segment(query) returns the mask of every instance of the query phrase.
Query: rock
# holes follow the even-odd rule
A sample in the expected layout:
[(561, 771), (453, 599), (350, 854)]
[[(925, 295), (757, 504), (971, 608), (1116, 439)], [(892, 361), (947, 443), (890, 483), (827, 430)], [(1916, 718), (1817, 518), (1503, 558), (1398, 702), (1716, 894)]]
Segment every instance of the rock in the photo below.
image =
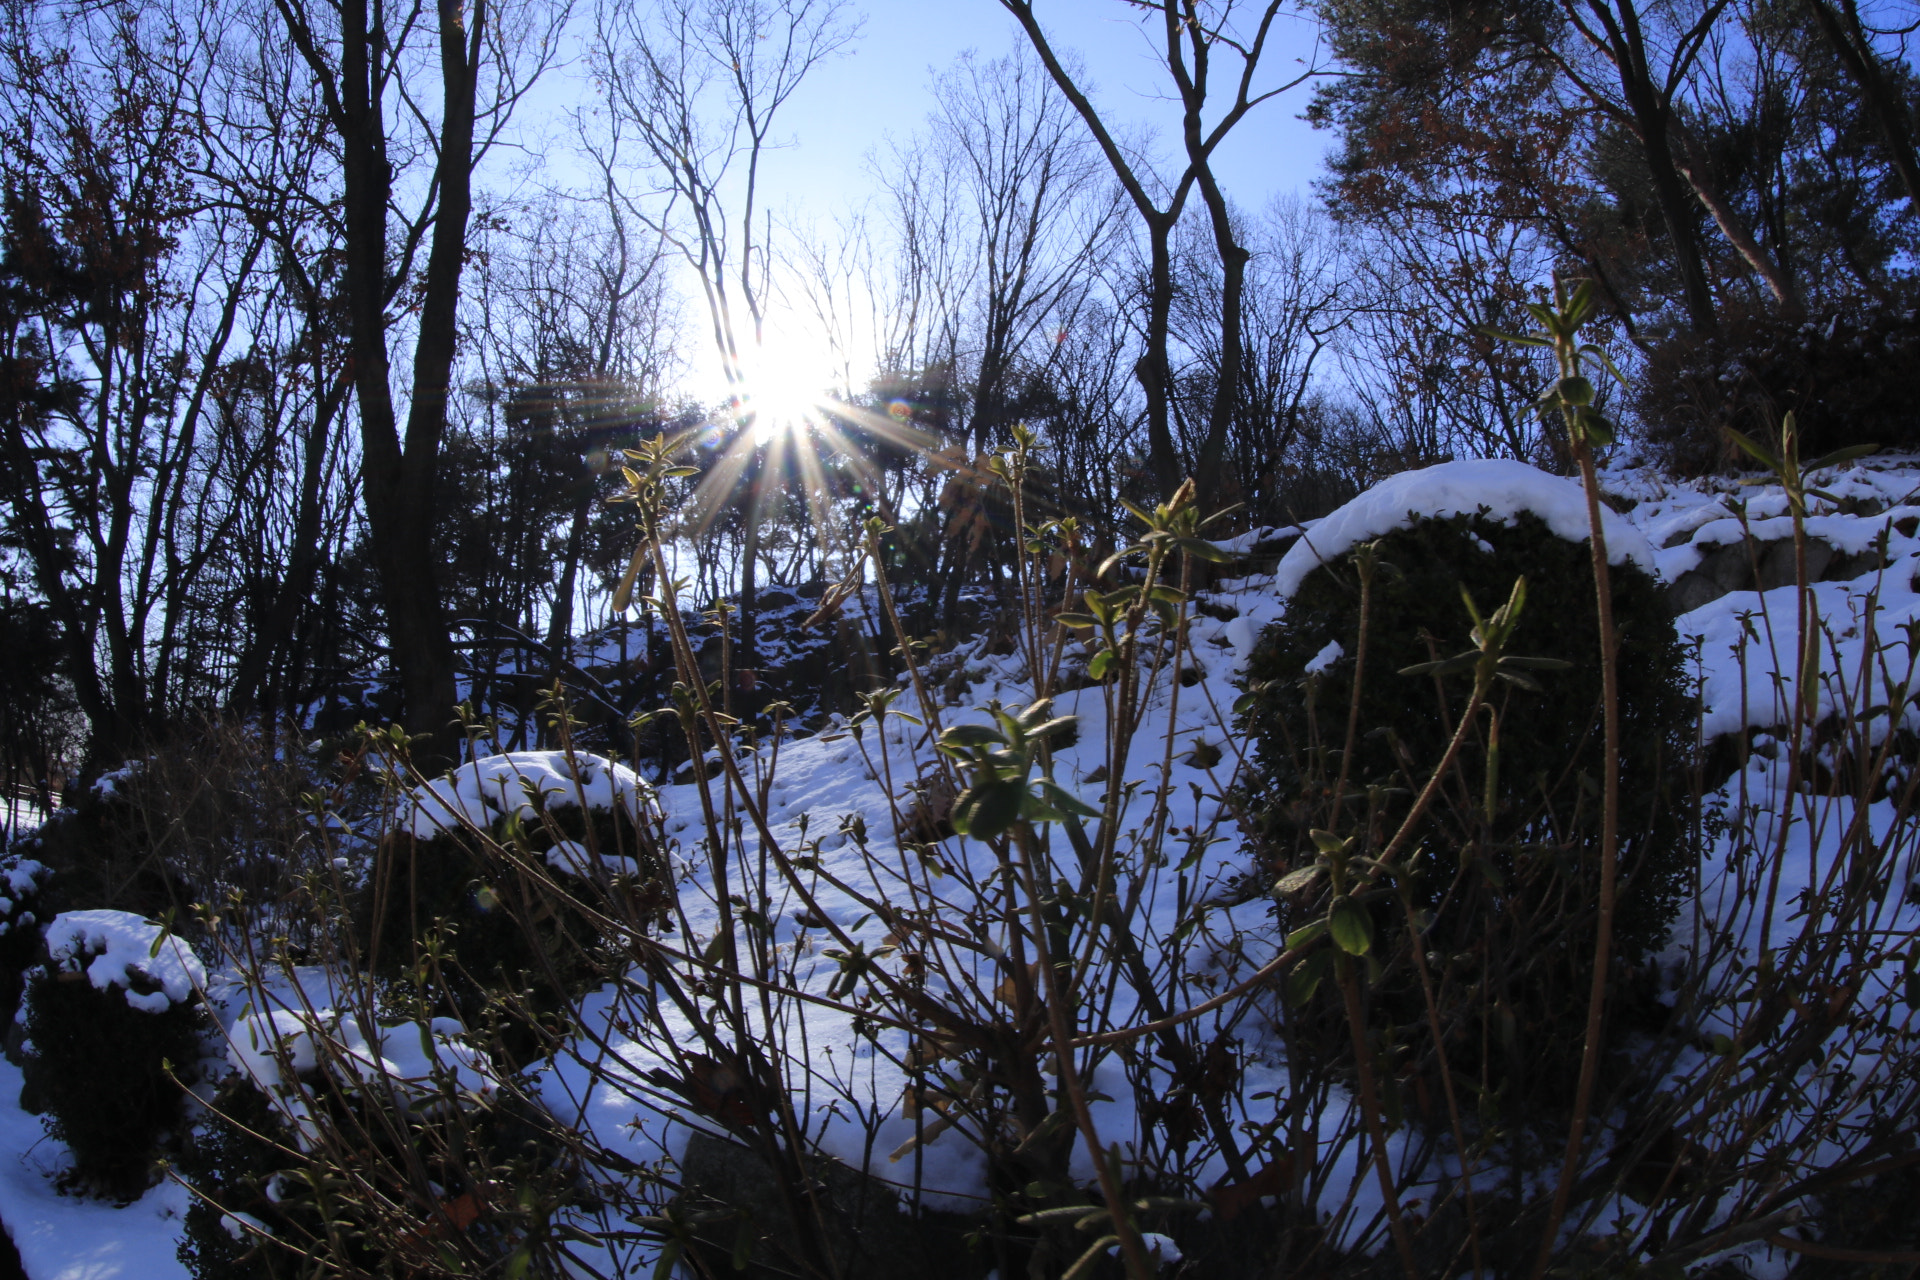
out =
[[(1792, 540), (1782, 539), (1759, 546), (1759, 590), (1766, 591), (1793, 585), (1797, 580), (1796, 552)], [(1808, 538), (1806, 548), (1807, 581), (1812, 582), (1822, 581), (1833, 555), (1832, 547), (1820, 539)]]
[[(832, 1248), (843, 1280), (872, 1280), (909, 1275), (917, 1280), (979, 1280), (991, 1266), (991, 1258), (975, 1255), (963, 1238), (979, 1224), (959, 1215), (924, 1210), (914, 1217), (894, 1187), (830, 1157), (816, 1154), (809, 1163), (823, 1218), (821, 1233)], [(778, 1182), (757, 1149), (697, 1132), (690, 1138), (682, 1168), (681, 1210), (709, 1224), (696, 1235), (696, 1250), (704, 1255), (711, 1274), (766, 1280), (803, 1273), (792, 1223), (783, 1204)], [(745, 1268), (736, 1270), (736, 1248), (741, 1230), (755, 1235)]]
[[(1758, 589), (1764, 591), (1792, 585), (1797, 581), (1795, 548), (1791, 539), (1779, 539), (1750, 546), (1745, 541), (1707, 549), (1694, 569), (1682, 574), (1668, 589), (1669, 600), (1676, 614), (1685, 614), (1733, 591)], [(1885, 562), (1877, 546), (1852, 554), (1837, 553), (1824, 539), (1808, 537), (1806, 549), (1807, 576), (1810, 581), (1846, 581), (1879, 571)]]
[(1737, 543), (1709, 549), (1694, 568), (1681, 575), (1669, 589), (1669, 600), (1676, 615), (1687, 613), (1732, 591), (1749, 589), (1753, 579), (1753, 562), (1746, 544)]
[(760, 594), (757, 600), (757, 606), (762, 609), (771, 610), (789, 607), (796, 603), (796, 596), (785, 591), (771, 590)]
[(1850, 580), (1879, 572), (1886, 564), (1880, 548), (1874, 545), (1861, 552), (1850, 554), (1835, 553), (1828, 565), (1822, 580), (1833, 581)]

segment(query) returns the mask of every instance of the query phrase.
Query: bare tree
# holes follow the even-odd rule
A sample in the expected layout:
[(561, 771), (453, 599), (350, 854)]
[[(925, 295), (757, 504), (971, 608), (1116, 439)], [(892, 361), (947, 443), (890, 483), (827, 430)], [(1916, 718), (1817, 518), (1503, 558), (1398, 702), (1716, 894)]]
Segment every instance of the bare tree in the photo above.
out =
[[(1283, 10), (1282, 0), (1262, 0), (1243, 23), (1232, 0), (1207, 5), (1198, 0), (1130, 0), (1152, 29), (1179, 104), (1183, 166), (1170, 181), (1156, 175), (1143, 158), (1114, 135), (1043, 29), (1032, 0), (1000, 0), (1018, 22), (1055, 81), (1093, 135), (1146, 229), (1149, 247), (1145, 351), (1135, 371), (1146, 394), (1150, 461), (1162, 491), (1172, 493), (1189, 467), (1203, 493), (1213, 487), (1224, 460), (1240, 374), (1242, 298), (1248, 252), (1235, 238), (1231, 213), (1213, 172), (1213, 158), (1224, 139), (1254, 108), (1309, 80), (1314, 70), (1264, 88), (1256, 84), (1273, 29)], [(1188, 198), (1197, 189), (1207, 209), (1222, 269), (1220, 372), (1206, 432), (1196, 457), (1179, 458), (1169, 417), (1172, 374), (1168, 352), (1170, 314), (1174, 291), (1171, 241)], [(1214, 94), (1214, 58), (1238, 64), (1226, 105), (1211, 122), (1206, 115)]]
[(4, 97), (4, 171), (7, 191), (4, 334), (11, 383), (0, 418), (7, 533), (31, 566), (35, 588), (56, 620), (74, 693), (90, 724), (92, 765), (113, 764), (174, 708), (211, 692), (177, 641), (186, 612), (242, 511), (216, 477), (251, 473), (268, 448), (233, 432), (217, 411), (218, 390), (231, 376), (242, 332), (254, 324), (273, 206), (270, 197), (254, 210), (203, 199), (195, 177), (210, 135), (205, 96), (223, 31), (196, 12), (79, 10), (66, 14), (22, 6), (10, 12), (0, 33), (0, 97)]
[[(605, 3), (595, 12), (594, 69), (606, 95), (610, 124), (605, 134), (588, 142), (607, 187), (638, 220), (672, 242), (700, 280), (722, 373), (732, 399), (738, 441), (704, 487), (709, 506), (733, 500), (736, 488), (744, 488), (744, 536), (740, 580), (741, 665), (755, 665), (758, 543), (767, 495), (753, 444), (752, 376), (762, 341), (772, 265), (761, 215), (760, 167), (781, 111), (811, 70), (846, 47), (858, 35), (842, 0), (663, 0), (647, 7)], [(657, 187), (637, 192), (624, 185), (625, 167), (636, 161), (657, 180)], [(750, 327), (752, 346), (746, 349), (741, 330)]]
[[(1227, 455), (1233, 470), (1220, 478), (1232, 485), (1233, 496), (1261, 513), (1273, 497), (1276, 477), (1303, 424), (1317, 371), (1351, 316), (1356, 301), (1328, 216), (1294, 196), (1272, 200), (1262, 218), (1243, 220), (1236, 212), (1234, 237), (1250, 253), (1241, 292), (1238, 397), (1231, 420)], [(1225, 285), (1211, 228), (1188, 217), (1176, 234), (1177, 291), (1172, 322), (1173, 339), (1191, 354), (1188, 365), (1175, 373), (1185, 411), (1176, 413), (1182, 424), (1197, 422), (1199, 430), (1184, 434), (1190, 452), (1202, 448), (1225, 356), (1219, 322)]]
[(660, 419), (668, 389), (685, 370), (679, 352), (682, 309), (666, 278), (667, 246), (606, 199), (546, 197), (517, 210), (516, 231), (498, 233), (492, 271), (480, 284), (477, 354), (483, 375), (486, 448), (499, 458), (506, 489), (480, 523), (497, 529), (524, 523), (517, 539), (484, 535), (479, 544), (499, 556), (503, 590), (484, 593), (511, 610), (500, 615), (526, 643), (539, 639), (546, 669), (556, 678), (566, 671), (577, 600), (589, 554), (592, 521), (617, 449)]
[[(467, 8), (455, 0), (439, 0), (430, 14), (417, 4), (392, 5), (384, 0), (274, 0), (288, 36), (318, 86), (340, 163), (345, 293), (370, 545), (383, 590), (391, 663), (403, 697), (405, 725), (415, 735), (441, 734), (456, 699), (455, 658), (433, 554), (436, 488), (458, 339), (458, 315), (477, 167), (503, 132), (517, 103), (555, 55), (566, 8), (500, 9), (482, 0)], [(396, 311), (411, 316), (413, 348), (406, 379), (404, 435), (389, 345)]]

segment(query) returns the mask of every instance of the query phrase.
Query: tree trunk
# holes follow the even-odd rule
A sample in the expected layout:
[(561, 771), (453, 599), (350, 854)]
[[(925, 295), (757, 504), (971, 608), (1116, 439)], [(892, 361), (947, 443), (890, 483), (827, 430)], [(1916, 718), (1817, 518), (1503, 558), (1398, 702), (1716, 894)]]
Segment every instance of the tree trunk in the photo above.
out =
[(1673, 123), (1671, 105), (1658, 91), (1649, 70), (1637, 13), (1632, 4), (1622, 3), (1620, 12), (1623, 37), (1613, 52), (1622, 88), (1639, 137), (1680, 277), (1691, 328), (1696, 334), (1709, 335), (1718, 331), (1716, 307), (1695, 231), (1694, 212), (1670, 146)]
[(1146, 395), (1149, 465), (1162, 494), (1171, 496), (1184, 477), (1170, 422), (1170, 366), (1168, 350), (1173, 289), (1170, 243), (1174, 217), (1164, 216), (1147, 219), (1151, 254), (1145, 350), (1135, 365), (1135, 375)]
[(1726, 238), (1765, 282), (1782, 314), (1796, 318), (1805, 316), (1805, 303), (1800, 291), (1750, 233), (1736, 211), (1727, 204), (1713, 180), (1708, 161), (1690, 133), (1676, 124), (1680, 145), (1677, 159), (1694, 192)]
[[(471, 200), (477, 57), (487, 18), (484, 0), (466, 18), (453, 0), (440, 0), (437, 7), (442, 96), (440, 147), (434, 178), (437, 195), (419, 315), (406, 439), (400, 439), (386, 341), (386, 309), (391, 290), (386, 221), (393, 181), (383, 111), (388, 43), (382, 11), (369, 12), (367, 0), (343, 0), (339, 86), (328, 106), (341, 141), (346, 272), (354, 383), (361, 425), (363, 485), (373, 559), (380, 579), (393, 667), (403, 702), (403, 725), (414, 737), (434, 736), (415, 757), (428, 770), (450, 761), (453, 737), (446, 729), (456, 699), (455, 656), (442, 605), (435, 563), (435, 490), (456, 337), (456, 315)], [(327, 70), (305, 21), (281, 0), (281, 10), (305, 59), (324, 77)]]
[(1202, 196), (1208, 209), (1223, 273), (1220, 325), (1220, 359), (1207, 430), (1193, 473), (1198, 493), (1211, 496), (1218, 493), (1232, 426), (1239, 405), (1243, 350), (1245, 269), (1251, 255), (1235, 238), (1229, 207), (1209, 167), (1201, 166), (1197, 174)]

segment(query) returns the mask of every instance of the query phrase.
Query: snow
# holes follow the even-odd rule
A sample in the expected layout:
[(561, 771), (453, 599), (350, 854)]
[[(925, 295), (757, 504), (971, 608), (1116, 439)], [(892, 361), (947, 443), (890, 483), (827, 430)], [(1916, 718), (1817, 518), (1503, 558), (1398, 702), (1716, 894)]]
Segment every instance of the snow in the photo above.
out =
[(40, 1118), (19, 1110), (15, 1103), (23, 1083), (20, 1068), (0, 1059), (0, 1220), (13, 1240), (28, 1280), (187, 1280), (188, 1272), (175, 1256), (192, 1193), (180, 1182), (164, 1181), (127, 1206), (62, 1193), (56, 1181), (69, 1164), (65, 1148), (45, 1135)]
[[(1523, 511), (1539, 517), (1556, 536), (1585, 543), (1590, 529), (1587, 500), (1580, 482), (1552, 475), (1522, 462), (1502, 459), (1483, 459), (1443, 463), (1390, 477), (1336, 510), (1301, 536), (1281, 560), (1272, 585), (1276, 594), (1290, 599), (1310, 572), (1366, 541), (1413, 524), (1418, 519), (1481, 512), (1504, 524)], [(1611, 564), (1631, 561), (1649, 573), (1657, 571), (1652, 546), (1638, 529), (1602, 503), (1602, 525)]]
[(465, 1040), (465, 1030), (457, 1020), (437, 1017), (426, 1024), (406, 1020), (366, 1027), (362, 1018), (325, 1008), (308, 1012), (283, 1008), (242, 1014), (228, 1033), (228, 1062), (243, 1074), (279, 1108), (304, 1143), (316, 1137), (304, 1099), (287, 1072), (296, 1077), (324, 1068), (337, 1078), (380, 1090), (394, 1089), (410, 1099), (442, 1098), (449, 1089), (457, 1094), (489, 1096), (499, 1087), (498, 1075), (486, 1055)]
[[(72, 972), (83, 967), (96, 990), (123, 989), (128, 1005), (143, 1012), (163, 1013), (173, 1004), (188, 1001), (207, 984), (206, 968), (188, 945), (161, 926), (124, 911), (95, 909), (61, 913), (46, 929), (46, 944), (50, 960)], [(134, 987), (157, 984), (158, 990), (143, 993)]]
[[(1423, 517), (1482, 511), (1499, 521), (1530, 510), (1564, 538), (1587, 537), (1587, 505), (1579, 484), (1515, 462), (1452, 462), (1395, 477), (1320, 522), (1238, 538), (1236, 551), (1300, 533), (1275, 572), (1219, 583), (1209, 597), (1238, 615), (1191, 617), (1190, 640), (1201, 683), (1186, 689), (1161, 680), (1146, 703), (1144, 740), (1218, 743), (1226, 757), (1212, 770), (1190, 764), (1187, 750), (1136, 753), (1119, 782), (1140, 785), (1121, 812), (1123, 858), (1145, 846), (1155, 791), (1167, 788), (1171, 826), (1213, 836), (1175, 894), (1171, 868), (1143, 891), (1138, 931), (1148, 948), (1166, 946), (1189, 904), (1216, 896), (1247, 864), (1239, 832), (1220, 798), (1247, 745), (1225, 722), (1240, 664), (1308, 571), (1364, 541)], [(1756, 754), (1714, 798), (1730, 825), (1705, 861), (1699, 911), (1677, 933), (1665, 960), (1679, 964), (1708, 938), (1778, 946), (1806, 925), (1782, 909), (1766, 933), (1726, 855), (1736, 830), (1764, 843), (1786, 804), (1784, 750), (1770, 754), (1796, 698), (1796, 594), (1786, 589), (1732, 592), (1677, 619), (1679, 634), (1694, 643), (1708, 736), (1757, 729)], [(765, 818), (784, 851), (807, 849), (824, 873), (811, 887), (817, 912), (870, 950), (890, 931), (861, 898), (899, 892), (908, 854), (894, 836), (892, 813), (907, 806), (926, 756), (923, 729), (893, 719), (862, 734), (782, 742)], [(915, 1146), (916, 1121), (904, 1113), (906, 1033), (862, 1030), (844, 1009), (791, 1000), (766, 1034), (773, 1045), (806, 1046), (794, 1107), (821, 1150), (898, 1184), (918, 1183), (931, 1206), (969, 1211), (991, 1196), (980, 1147), (952, 1129)], [(210, 1000), (229, 1031), (228, 1060), (273, 1097), (287, 1098), (280, 1052), (295, 1073), (334, 1066), (361, 1081), (383, 1070), (430, 1094), (435, 1077), (476, 1093), (496, 1086), (492, 1068), (448, 1020), (370, 1027), (344, 1012), (351, 1004), (321, 971), (301, 971), (260, 986), (215, 974)], [(537, 1094), (556, 1115), (641, 1166), (678, 1164), (693, 1131), (714, 1128), (653, 1077), (679, 1075), (699, 1031), (665, 1001), (641, 1020), (634, 983), (614, 983), (585, 1000), (581, 1016), (593, 1033), (534, 1072)], [(577, 770), (561, 752), (491, 756), (408, 795), (401, 823), (420, 838), (547, 805), (659, 813), (671, 844), (687, 931), (665, 941), (697, 952), (716, 934), (726, 903), (703, 847), (701, 795), (693, 785), (651, 787), (623, 766), (584, 756)], [(1849, 515), (1822, 499), (1805, 527), (1844, 554), (1887, 540), (1888, 567), (1852, 581), (1818, 583), (1811, 592), (1822, 635), (1817, 714), (1845, 707), (1859, 696), (1867, 646), (1877, 638), (1891, 670), (1867, 673), (1877, 683), (1904, 678), (1908, 624), (1920, 624), (1920, 540), (1898, 533), (1920, 481), (1920, 464), (1880, 459), (1821, 479), (1825, 492), (1876, 511)], [(0, 1065), (0, 1209), (35, 1279), (170, 1275), (183, 1191), (164, 1186), (126, 1210), (53, 1195), (46, 1180), (61, 1154), (14, 1106), (17, 1072)], [(1730, 502), (1743, 503), (1746, 526), (1761, 542), (1791, 536), (1782, 494), (1714, 479), (1676, 483), (1636, 467), (1604, 471), (1603, 487), (1635, 504), (1627, 515), (1602, 507), (1610, 558), (1674, 577), (1744, 532)], [(1336, 1242), (1380, 1248), (1380, 1195), (1349, 1097), (1334, 1089), (1317, 1121), (1318, 1213)], [(822, 998), (839, 971), (824, 949), (840, 945), (816, 919), (802, 920), (795, 888), (774, 876), (761, 903), (782, 973), (799, 991)], [(1190, 964), (1226, 981), (1273, 956), (1268, 901), (1211, 907), (1188, 935)], [(1780, 900), (1808, 900), (1832, 874), (1853, 810), (1841, 801), (1820, 821), (1801, 815), (1785, 834)], [(1060, 695), (1055, 712), (1080, 717), (1079, 742), (1056, 753), (1055, 780), (1091, 802), (1110, 784), (1087, 780), (1104, 762), (1105, 692), (1093, 686)], [(971, 682), (958, 706), (940, 708), (944, 724), (988, 722), (977, 706), (992, 697), (1023, 704), (1029, 692), (1021, 658), (967, 651), (960, 663)], [(1260, 1013), (1238, 1020), (1231, 1005), (1198, 1030), (1244, 1040), (1243, 1096), (1289, 1088)], [(1102, 1136), (1132, 1150), (1141, 1121), (1118, 1058), (1106, 1058), (1087, 1081)], [(958, 902), (994, 871), (986, 851), (949, 840), (937, 909), (956, 932), (972, 930)], [(1876, 928), (1898, 932), (1920, 920), (1900, 894), (1920, 866), (1911, 835), (1890, 849)], [(88, 970), (142, 962), (159, 926), (136, 920)], [(1436, 1179), (1461, 1173), (1447, 1155), (1418, 1156), (1410, 1128), (1388, 1139), (1396, 1166), (1422, 1158)], [(1741, 1255), (1755, 1277), (1785, 1275), (1789, 1255), (1755, 1243)], [(570, 871), (592, 865), (586, 846), (564, 840), (545, 853), (549, 866)], [(1873, 733), (1920, 726), (1912, 703), (1874, 697), (1889, 706)], [(1896, 830), (1895, 802), (1874, 801), (1865, 816), (1874, 843)], [(1006, 939), (974, 933), (978, 973), (993, 973)], [(1737, 1002), (1708, 1012), (1703, 1029), (1725, 1033), (1745, 1015)], [(1867, 998), (1899, 978), (1897, 959), (1863, 974)], [(1178, 1223), (1150, 1241), (1166, 1264), (1180, 1258)], [(1643, 1222), (1648, 1210), (1621, 1199), (1605, 1215)], [(1090, 1183), (1093, 1164), (1076, 1142), (1071, 1174)], [(1109, 1015), (1120, 1024), (1137, 1016), (1123, 987)], [(1788, 1110), (1762, 1138), (1766, 1147), (1795, 1122)], [(1345, 656), (1336, 642), (1313, 659), (1321, 670)], [(842, 826), (848, 814), (864, 817), (865, 843)], [(641, 1247), (628, 1274), (651, 1274), (651, 1257)], [(1226, 1174), (1217, 1163), (1196, 1172), (1202, 1187)]]
[(1303, 671), (1307, 674), (1318, 674), (1328, 669), (1344, 655), (1344, 648), (1338, 640), (1332, 640), (1304, 665)]
[[(1160, 1233), (1141, 1232), (1141, 1242), (1150, 1260), (1154, 1261), (1162, 1268), (1173, 1265), (1182, 1259), (1183, 1255), (1177, 1244), (1172, 1238)], [(1107, 1251), (1110, 1256), (1119, 1257), (1122, 1252), (1121, 1246), (1117, 1244), (1109, 1247)]]
[[(579, 841), (563, 840), (557, 842), (545, 852), (544, 859), (550, 867), (581, 877), (593, 876), (597, 870), (594, 851)], [(604, 868), (606, 874), (613, 876), (638, 876), (642, 873), (639, 861), (633, 858), (601, 853), (598, 858), (598, 866)]]
[(15, 927), (31, 928), (37, 923), (36, 912), (21, 909), (27, 899), (35, 899), (52, 872), (45, 865), (32, 859), (14, 856), (0, 861), (0, 933), (3, 937)]
[(403, 803), (401, 826), (416, 838), (425, 839), (471, 826), (486, 829), (510, 813), (526, 820), (537, 817), (536, 797), (541, 807), (610, 811), (617, 806), (637, 821), (652, 802), (653, 788), (628, 767), (584, 752), (570, 757), (566, 752), (517, 752), (486, 757), (458, 767), (450, 777), (429, 782), (409, 792)]

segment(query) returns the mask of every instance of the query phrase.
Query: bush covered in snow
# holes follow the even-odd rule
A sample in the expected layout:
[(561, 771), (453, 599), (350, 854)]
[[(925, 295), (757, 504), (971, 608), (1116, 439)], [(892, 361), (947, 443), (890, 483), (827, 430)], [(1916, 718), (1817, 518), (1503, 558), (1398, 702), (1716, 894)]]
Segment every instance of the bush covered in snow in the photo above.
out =
[(43, 895), (51, 875), (50, 869), (38, 861), (15, 854), (0, 858), (0, 1026), (10, 1025), (22, 995), (26, 973), (41, 957), (40, 927), (44, 916)]
[(183, 1097), (180, 1084), (196, 1074), (207, 1024), (199, 995), (206, 983), (205, 967), (187, 944), (159, 925), (118, 910), (90, 910), (60, 914), (45, 929), (47, 964), (31, 979), (26, 998), (26, 1030), (30, 1048), (26, 1069), (26, 1092), (40, 1101), (48, 1130), (70, 1148), (75, 1174), (83, 1184), (107, 1194), (129, 1197), (141, 1193), (150, 1182), (156, 1147), (179, 1124)]
[[(626, 767), (586, 753), (532, 752), (483, 757), (406, 794), (355, 909), (365, 953), (379, 971), (396, 976), (423, 975), (426, 986), (460, 1018), (476, 1020), (491, 995), (522, 994), (535, 1012), (550, 1012), (604, 975), (617, 939), (604, 936), (596, 913), (581, 904), (620, 905), (615, 917), (665, 927), (672, 883), (655, 841), (657, 811), (651, 787)], [(537, 1052), (538, 1042), (522, 1024), (514, 1038), (522, 1052)]]
[(365, 1275), (413, 1276), (455, 1257), (501, 1263), (524, 1246), (533, 1257), (552, 1247), (548, 1221), (559, 1206), (579, 1201), (584, 1188), (549, 1116), (500, 1091), (495, 1067), (452, 1021), (383, 1023), (370, 1035), (350, 1012), (282, 1009), (239, 1017), (228, 1035), (231, 1068), (176, 1167), (196, 1190), (179, 1256), (196, 1280), (259, 1280), (310, 1273), (312, 1253), (321, 1252)]
[[(1283, 617), (1265, 630), (1248, 666), (1252, 696), (1244, 724), (1260, 741), (1244, 795), (1270, 856), (1281, 870), (1313, 865), (1316, 827), (1385, 843), (1448, 748), (1473, 678), (1404, 671), (1469, 649), (1474, 620), (1462, 592), (1490, 615), (1524, 574), (1526, 598), (1509, 654), (1565, 661), (1566, 670), (1521, 670), (1497, 686), (1416, 838), (1422, 856), (1372, 906), (1378, 937), (1403, 937), (1401, 893), (1429, 920), (1423, 945), (1450, 1007), (1455, 1069), (1472, 1062), (1521, 1087), (1563, 1098), (1580, 1055), (1596, 915), (1603, 739), (1596, 603), (1580, 488), (1537, 472), (1513, 493), (1499, 463), (1434, 468), (1460, 482), (1465, 500), (1439, 503), (1454, 510), (1412, 520), (1386, 502), (1432, 501), (1441, 484), (1381, 501), (1374, 495), (1329, 518), (1281, 565), (1280, 580), (1292, 589)], [(1642, 963), (1662, 946), (1695, 857), (1688, 837), (1685, 772), (1693, 717), (1680, 650), (1660, 584), (1637, 563), (1645, 541), (1621, 528), (1611, 573), (1615, 622), (1621, 637), (1622, 888), (1614, 954)], [(1373, 982), (1375, 1005), (1394, 1024), (1424, 1024), (1425, 1008), (1411, 967)], [(1283, 905), (1283, 918), (1302, 923), (1325, 910), (1316, 893)], [(1346, 1035), (1337, 995), (1326, 1011), (1331, 1035)], [(1473, 502), (1473, 478), (1491, 472), (1487, 507)], [(1363, 591), (1367, 604), (1363, 674), (1359, 654)], [(1360, 570), (1366, 555), (1374, 562), (1364, 589)], [(1411, 966), (1403, 947), (1390, 964)]]

